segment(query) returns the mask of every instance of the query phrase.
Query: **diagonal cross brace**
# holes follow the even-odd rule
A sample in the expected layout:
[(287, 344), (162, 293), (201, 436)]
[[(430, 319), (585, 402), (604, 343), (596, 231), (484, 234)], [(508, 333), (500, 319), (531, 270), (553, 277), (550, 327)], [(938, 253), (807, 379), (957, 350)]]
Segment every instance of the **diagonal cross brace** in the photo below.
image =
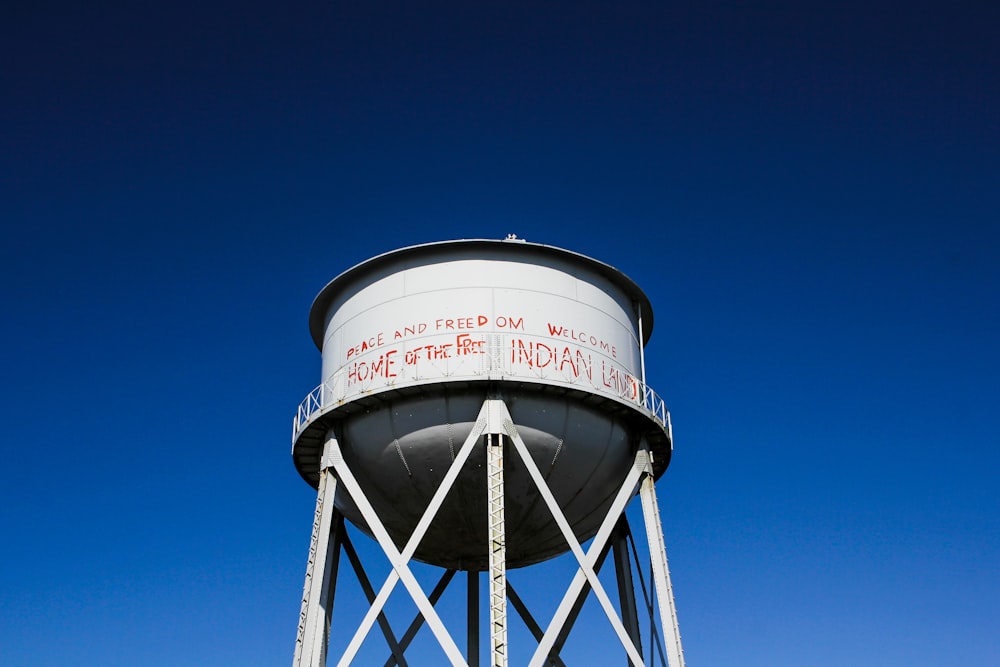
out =
[(551, 513), (579, 564), (579, 568), (528, 667), (542, 667), (556, 640), (584, 583), (589, 583), (633, 664), (639, 667), (643, 666), (643, 660), (628, 634), (593, 568), (618, 519), (633, 494), (640, 479), (650, 469), (647, 451), (643, 450), (636, 451), (635, 463), (628, 473), (591, 544), (588, 553), (584, 553), (565, 517), (522, 440), (510, 420), (508, 434)]
[[(538, 642), (545, 635), (524, 603), (511, 584), (507, 581), (507, 596), (529, 631)], [(566, 667), (559, 655), (549, 656), (550, 664), (554, 667)]]
[[(375, 598), (375, 593), (358, 555), (350, 539), (345, 534), (342, 543), (343, 548), (355, 573), (357, 579), (369, 603), (373, 602)], [(404, 649), (396, 638), (384, 613), (379, 613), (378, 622), (395, 662), (400, 667), (409, 667), (403, 653)], [(435, 600), (431, 599), (432, 605)]]
[(464, 658), (407, 565), (412, 553), (407, 544), (408, 556), (399, 552), (380, 519), (344, 460), (335, 437), (327, 442), (332, 443), (336, 454), (334, 466), (340, 482), (344, 484), (390, 563), (393, 569), (338, 663), (339, 667), (350, 665), (361, 645), (384, 606), (397, 582), (401, 580), (448, 657), (453, 666), (462, 667), (466, 665)]
[(383, 524), (344, 460), (340, 447), (332, 430), (328, 435), (328, 445), (332, 454), (332, 464), (340, 481), (344, 484), (393, 568), (379, 592), (340, 660), (337, 667), (345, 667), (350, 664), (397, 584), (401, 579), (453, 666), (467, 667), (467, 663), (439, 617), (423, 592), (407, 564), (412, 557), (437, 513), (458, 477), (464, 464), (468, 459), (478, 438), (486, 432), (491, 421), (489, 411), (492, 401), (487, 400), (481, 409), (474, 427), (464, 442), (404, 548), (401, 552), (396, 548)]
[[(626, 536), (630, 547), (632, 559), (635, 563), (641, 589), (647, 614), (651, 623), (650, 635), (652, 644), (654, 644), (660, 658), (660, 662), (665, 666), (669, 664), (664, 653), (663, 643), (660, 637), (660, 633), (656, 629), (654, 618), (653, 600), (650, 596), (643, 574), (641, 562), (636, 546), (634, 537), (627, 522), (625, 522)], [(652, 652), (654, 648), (650, 647), (650, 664), (655, 665)]]
[[(399, 645), (404, 652), (412, 642), (424, 622), (422, 615), (418, 612), (400, 640)], [(436, 605), (438, 601), (445, 591), (448, 585), (456, 573), (456, 570), (448, 569), (444, 573), (431, 593), (429, 599), (432, 605)], [(390, 656), (383, 667), (394, 667), (398, 664), (393, 656)]]

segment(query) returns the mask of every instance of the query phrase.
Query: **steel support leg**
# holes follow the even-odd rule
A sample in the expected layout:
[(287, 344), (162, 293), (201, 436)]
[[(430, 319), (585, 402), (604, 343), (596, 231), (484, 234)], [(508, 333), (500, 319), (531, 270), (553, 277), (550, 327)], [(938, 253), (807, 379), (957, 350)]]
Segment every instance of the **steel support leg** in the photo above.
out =
[(491, 639), (491, 667), (507, 667), (507, 618), (505, 544), (503, 435), (491, 433), (487, 435), (487, 471), (489, 535), (490, 611)]
[(685, 667), (677, 615), (671, 586), (664, 539), (656, 497), (653, 477), (650, 470), (644, 477), (640, 486), (640, 494), (648, 543), (652, 565), (652, 575), (657, 596), (661, 622), (669, 667)]
[(337, 482), (330, 469), (328, 456), (325, 451), (320, 477), (298, 630), (292, 667), (325, 667), (340, 548), (338, 537), (343, 528), (342, 518), (333, 505)]

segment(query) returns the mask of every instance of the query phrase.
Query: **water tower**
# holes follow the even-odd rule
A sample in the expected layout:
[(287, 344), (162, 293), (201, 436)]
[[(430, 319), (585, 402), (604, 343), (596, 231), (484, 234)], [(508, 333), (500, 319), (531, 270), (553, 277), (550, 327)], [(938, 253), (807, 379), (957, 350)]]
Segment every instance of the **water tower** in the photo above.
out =
[[(637, 493), (641, 499), (653, 584), (643, 608), (659, 620), (659, 658), (671, 667), (682, 667), (683, 660), (654, 485), (670, 462), (672, 443), (669, 415), (662, 400), (646, 385), (643, 348), (652, 330), (652, 310), (643, 290), (616, 268), (577, 253), (510, 237), (504, 240), (465, 240), (413, 246), (377, 256), (349, 269), (324, 287), (313, 303), (308, 325), (322, 356), (322, 383), (305, 398), (294, 417), (292, 456), (299, 473), (318, 493), (293, 667), (326, 666), (339, 554), (346, 551), (372, 605), (357, 628), (333, 625), (353, 637), (335, 664), (350, 665), (376, 621), (387, 639), (388, 664), (406, 665), (406, 648), (420, 624), (427, 624), (451, 665), (479, 666), (479, 581), (483, 571), (489, 584), (489, 656), (493, 666), (507, 665), (507, 604), (515, 608), (538, 641), (530, 666), (562, 664), (559, 653), (586, 597), (593, 591), (632, 665), (644, 665), (624, 508)], [(537, 623), (507, 580), (507, 569), (530, 566), (568, 552), (573, 552), (576, 573), (546, 628)], [(408, 565), (414, 559), (445, 569), (447, 583), (458, 570), (468, 572), (466, 646), (463, 652), (434, 607), (439, 591), (427, 596)], [(345, 519), (376, 540), (393, 568), (376, 595), (344, 530)], [(396, 584), (404, 586), (421, 614), (407, 633), (397, 637), (382, 612)], [(617, 607), (596, 575), (609, 552), (614, 556), (618, 588)]]

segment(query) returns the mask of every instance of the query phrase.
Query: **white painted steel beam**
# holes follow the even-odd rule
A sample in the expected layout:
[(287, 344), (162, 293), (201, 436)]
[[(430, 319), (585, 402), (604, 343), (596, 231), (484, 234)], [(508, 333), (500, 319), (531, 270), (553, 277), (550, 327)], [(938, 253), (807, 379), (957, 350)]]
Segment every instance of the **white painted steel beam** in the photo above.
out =
[[(334, 505), (334, 499), (337, 482), (326, 464), (321, 471), (301, 608), (299, 625), (292, 667), (325, 667), (331, 616), (334, 598), (339, 551), (338, 534), (343, 528), (342, 520)], [(324, 452), (324, 464), (329, 460)]]
[[(489, 563), (490, 589), (491, 663), (492, 667), (507, 667), (508, 655), (506, 580), (506, 541), (505, 532), (503, 435), (491, 432), (487, 436), (487, 478), (489, 545), (488, 559)], [(491, 428), (499, 425), (491, 419)], [(500, 401), (489, 400), (489, 405)]]
[[(609, 539), (614, 526), (632, 495), (642, 471), (637, 464), (630, 471), (604, 519), (585, 556), (581, 560), (579, 543), (574, 551), (580, 565), (530, 662), (528, 667), (542, 667), (563, 631), (579, 596), (588, 582), (595, 591), (602, 586), (594, 574), (593, 567), (601, 556)], [(637, 666), (643, 665), (641, 657), (625, 631), (605, 592), (604, 597), (608, 604), (602, 605), (632, 663)]]
[[(611, 601), (593, 569), (593, 564), (608, 538), (615, 523), (632, 495), (641, 472), (634, 465), (628, 474), (591, 545), (589, 553), (585, 554), (556, 500), (533, 460), (525, 444), (516, 430), (505, 405), (503, 405), (507, 433), (541, 496), (577, 560), (579, 567), (575, 582), (587, 580), (626, 652), (636, 667), (641, 667), (643, 663), (641, 656), (629, 637)], [(576, 596), (568, 592), (558, 612), (532, 659), (529, 667), (541, 667), (553, 645), (556, 637)], [(637, 453), (637, 464), (643, 456), (644, 468), (648, 466), (648, 457), (643, 450)]]
[[(404, 652), (412, 642), (420, 628), (425, 621), (419, 611), (400, 640), (399, 645)], [(432, 605), (436, 605), (438, 601), (443, 594), (456, 572), (456, 570), (450, 569), (445, 571), (428, 598)], [(395, 667), (397, 663), (394, 657), (390, 656), (383, 667)], [(470, 663), (469, 667), (479, 667)]]
[[(514, 588), (508, 583), (508, 598), (532, 635), (537, 642), (542, 640), (544, 633)], [(549, 657), (549, 663), (555, 667), (566, 667), (559, 655)]]
[[(345, 534), (342, 540), (342, 546), (355, 573), (357, 579), (370, 605), (375, 600), (375, 593), (359, 557), (350, 540)], [(378, 623), (392, 654), (391, 660), (400, 667), (408, 667), (401, 644), (396, 638), (384, 613), (379, 613), (378, 618)]]
[[(576, 594), (576, 598), (571, 607), (562, 628), (554, 641), (553, 648), (550, 652), (550, 661), (552, 653), (558, 656), (567, 642), (569, 635), (579, 616), (591, 590), (585, 578), (582, 578), (582, 585)], [(607, 557), (610, 552), (610, 542), (604, 545), (594, 564), (594, 572), (600, 572)], [(541, 641), (540, 635), (537, 641)]]
[(644, 478), (640, 487), (640, 494), (649, 549), (652, 562), (652, 574), (657, 597), (669, 667), (684, 667), (684, 659), (675, 604), (671, 586), (664, 539), (655, 491), (653, 476), (650, 471)]
[(344, 460), (336, 439), (332, 432), (328, 436), (328, 443), (332, 443), (333, 460), (335, 469), (392, 565), (393, 569), (345, 651), (338, 665), (345, 666), (350, 664), (397, 583), (401, 580), (422, 613), (428, 625), (454, 665), (467, 665), (452, 638), (423, 593), (407, 566), (435, 516), (458, 477), (464, 464), (468, 459), (476, 442), (487, 429), (490, 405), (488, 400), (483, 406), (474, 427), (459, 450), (402, 552), (397, 550), (377, 513), (372, 506)]
[(339, 667), (350, 665), (397, 582), (402, 582), (453, 666), (458, 667), (468, 667), (465, 660), (450, 634), (424, 593), (407, 564), (439, 508), (448, 489), (444, 488), (449, 476), (454, 472), (448, 488), (457, 476), (457, 469), (467, 459), (471, 446), (463, 447), (425, 513), (402, 553), (396, 547), (379, 517), (344, 459), (338, 443), (334, 435), (330, 433), (327, 441), (333, 451), (333, 464), (339, 480), (344, 485), (389, 561), (393, 569), (338, 663)]

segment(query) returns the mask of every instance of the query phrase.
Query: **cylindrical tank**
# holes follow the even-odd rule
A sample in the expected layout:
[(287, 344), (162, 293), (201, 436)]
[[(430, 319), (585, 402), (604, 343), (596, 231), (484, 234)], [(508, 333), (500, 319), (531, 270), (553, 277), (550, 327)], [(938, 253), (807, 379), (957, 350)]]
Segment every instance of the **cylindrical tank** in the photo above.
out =
[[(642, 349), (653, 327), (649, 300), (634, 282), (608, 264), (559, 248), (510, 239), (452, 241), (403, 248), (365, 261), (335, 278), (317, 296), (310, 312), (310, 331), (322, 354), (322, 384), (300, 404), (293, 426), (293, 459), (302, 477), (316, 487), (323, 442), (331, 428), (339, 439), (345, 458), (396, 544), (404, 545), (473, 425), (486, 397), (501, 397), (508, 405), (516, 427), (580, 541), (594, 535), (639, 447), (651, 448), (656, 476), (665, 471), (671, 452), (669, 417), (661, 400), (643, 383)], [(479, 571), (488, 567), (485, 456), (474, 451), (414, 557), (444, 567)], [(523, 566), (561, 554), (569, 548), (519, 460), (510, 451), (504, 466), (507, 567)], [(350, 496), (338, 489), (336, 504), (345, 517), (366, 531), (365, 523)]]

